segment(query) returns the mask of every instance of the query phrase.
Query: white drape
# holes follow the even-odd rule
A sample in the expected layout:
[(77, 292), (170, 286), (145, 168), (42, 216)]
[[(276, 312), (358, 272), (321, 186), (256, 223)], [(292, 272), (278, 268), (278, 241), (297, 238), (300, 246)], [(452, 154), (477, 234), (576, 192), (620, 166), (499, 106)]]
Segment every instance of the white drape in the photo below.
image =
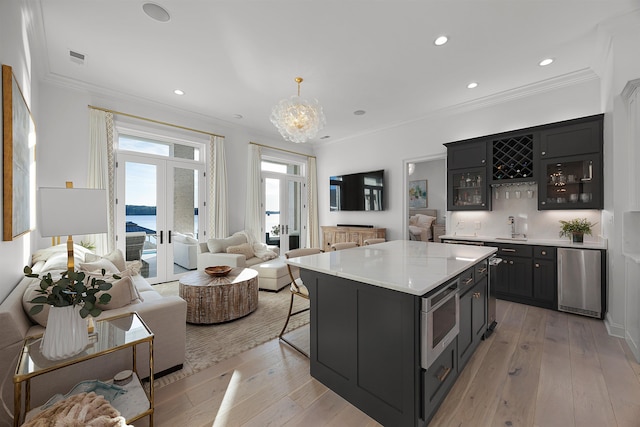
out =
[(209, 192), (208, 196), (209, 216), (208, 230), (210, 238), (224, 238), (228, 236), (228, 221), (227, 180), (226, 161), (224, 147), (224, 137), (215, 136), (211, 136), (208, 178), (208, 184)]
[(308, 157), (308, 164), (307, 193), (308, 199), (308, 231), (307, 236), (308, 246), (311, 248), (321, 248), (321, 243), (319, 238), (318, 213), (317, 173), (316, 158), (312, 157)]
[(247, 191), (245, 217), (245, 231), (252, 233), (258, 241), (262, 241), (262, 236), (264, 236), (264, 232), (262, 228), (262, 217), (264, 213), (262, 207), (261, 162), (261, 150), (259, 146), (252, 144), (248, 144), (248, 151), (247, 176)]
[(108, 230), (106, 234), (98, 234), (90, 236), (95, 246), (96, 253), (103, 255), (115, 249), (115, 207), (114, 182), (115, 164), (113, 160), (113, 113), (91, 109), (89, 110), (90, 150), (87, 185), (88, 188), (106, 189)]

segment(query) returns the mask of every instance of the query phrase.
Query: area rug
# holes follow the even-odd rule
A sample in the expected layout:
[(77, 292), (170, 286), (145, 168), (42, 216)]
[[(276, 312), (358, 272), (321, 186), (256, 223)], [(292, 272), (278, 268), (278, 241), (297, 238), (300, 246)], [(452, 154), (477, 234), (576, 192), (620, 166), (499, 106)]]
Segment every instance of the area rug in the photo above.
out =
[[(201, 371), (219, 362), (277, 337), (283, 326), (288, 310), (291, 295), (287, 287), (278, 292), (259, 291), (258, 308), (252, 313), (242, 318), (226, 323), (211, 325), (198, 325), (186, 324), (186, 357), (184, 366), (181, 370), (158, 378), (155, 382), (155, 387), (162, 387)], [(178, 281), (153, 286), (156, 291), (163, 295), (178, 295)], [(292, 330), (309, 323), (309, 312), (291, 318), (287, 330)], [(308, 301), (296, 297), (294, 305), (294, 311), (308, 306)]]

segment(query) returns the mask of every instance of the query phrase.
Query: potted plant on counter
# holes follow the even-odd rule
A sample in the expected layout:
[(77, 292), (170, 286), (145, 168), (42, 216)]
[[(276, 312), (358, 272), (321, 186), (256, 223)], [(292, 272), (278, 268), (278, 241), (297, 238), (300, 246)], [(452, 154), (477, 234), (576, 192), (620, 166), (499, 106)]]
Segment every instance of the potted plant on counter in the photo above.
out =
[(592, 223), (585, 218), (577, 218), (569, 221), (560, 220), (561, 226), (560, 237), (566, 236), (571, 238), (573, 243), (582, 243), (584, 238), (584, 234), (591, 235), (592, 233), (591, 229), (596, 223)]

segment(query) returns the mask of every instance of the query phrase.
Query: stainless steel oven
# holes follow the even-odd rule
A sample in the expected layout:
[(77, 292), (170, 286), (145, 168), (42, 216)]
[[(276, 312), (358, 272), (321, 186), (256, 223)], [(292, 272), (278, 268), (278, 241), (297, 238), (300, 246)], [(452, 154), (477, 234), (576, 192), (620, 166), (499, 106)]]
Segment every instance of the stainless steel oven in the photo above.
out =
[(458, 292), (459, 284), (459, 279), (455, 279), (439, 289), (432, 294), (422, 298), (421, 321), (421, 364), (422, 368), (427, 369), (438, 357), (459, 333), (459, 296)]

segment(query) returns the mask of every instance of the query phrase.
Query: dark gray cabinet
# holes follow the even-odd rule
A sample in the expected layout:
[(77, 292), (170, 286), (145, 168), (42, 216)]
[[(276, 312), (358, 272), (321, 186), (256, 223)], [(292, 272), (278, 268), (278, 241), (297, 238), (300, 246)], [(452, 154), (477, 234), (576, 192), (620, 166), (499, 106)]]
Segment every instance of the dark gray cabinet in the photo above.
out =
[(460, 328), (457, 347), (458, 355), (458, 366), (460, 371), (464, 367), (482, 339), (486, 330), (486, 321), (487, 317), (486, 302), (488, 287), (488, 279), (486, 275), (480, 278), (473, 286), (460, 296), (460, 315), (459, 324)]
[(456, 340), (453, 340), (447, 347), (443, 353), (437, 358), (428, 370), (422, 372), (423, 393), (425, 397), (425, 419), (428, 420), (432, 417), (454, 383), (459, 369), (458, 365), (458, 361)]
[(545, 159), (541, 161), (541, 167), (542, 173), (538, 181), (538, 210), (565, 209), (600, 209), (604, 208), (603, 197), (603, 187), (602, 158), (601, 154), (586, 154), (582, 155)]
[(539, 154), (541, 159), (578, 155), (579, 154), (601, 153), (603, 144), (603, 115), (596, 115), (554, 124), (553, 126), (540, 131), (540, 150)]
[(557, 275), (556, 252), (556, 248), (552, 247), (543, 247), (537, 246), (533, 248), (534, 252), (533, 265), (533, 298), (537, 301), (539, 306), (553, 309), (557, 309)]
[(422, 394), (420, 379), (421, 374), (419, 341), (420, 297), (365, 284), (360, 282), (302, 269), (301, 276), (310, 293), (311, 317), (310, 342), (311, 347), (310, 374), (383, 425), (414, 426), (418, 425), (424, 403), (420, 401)]
[(491, 210), (491, 200), (487, 185), (486, 168), (472, 168), (474, 169), (448, 170), (447, 203), (447, 209), (451, 211), (474, 210)]
[(474, 140), (472, 141), (464, 141), (444, 144), (447, 148), (447, 169), (467, 169), (487, 166), (487, 150), (486, 141), (482, 140)]

